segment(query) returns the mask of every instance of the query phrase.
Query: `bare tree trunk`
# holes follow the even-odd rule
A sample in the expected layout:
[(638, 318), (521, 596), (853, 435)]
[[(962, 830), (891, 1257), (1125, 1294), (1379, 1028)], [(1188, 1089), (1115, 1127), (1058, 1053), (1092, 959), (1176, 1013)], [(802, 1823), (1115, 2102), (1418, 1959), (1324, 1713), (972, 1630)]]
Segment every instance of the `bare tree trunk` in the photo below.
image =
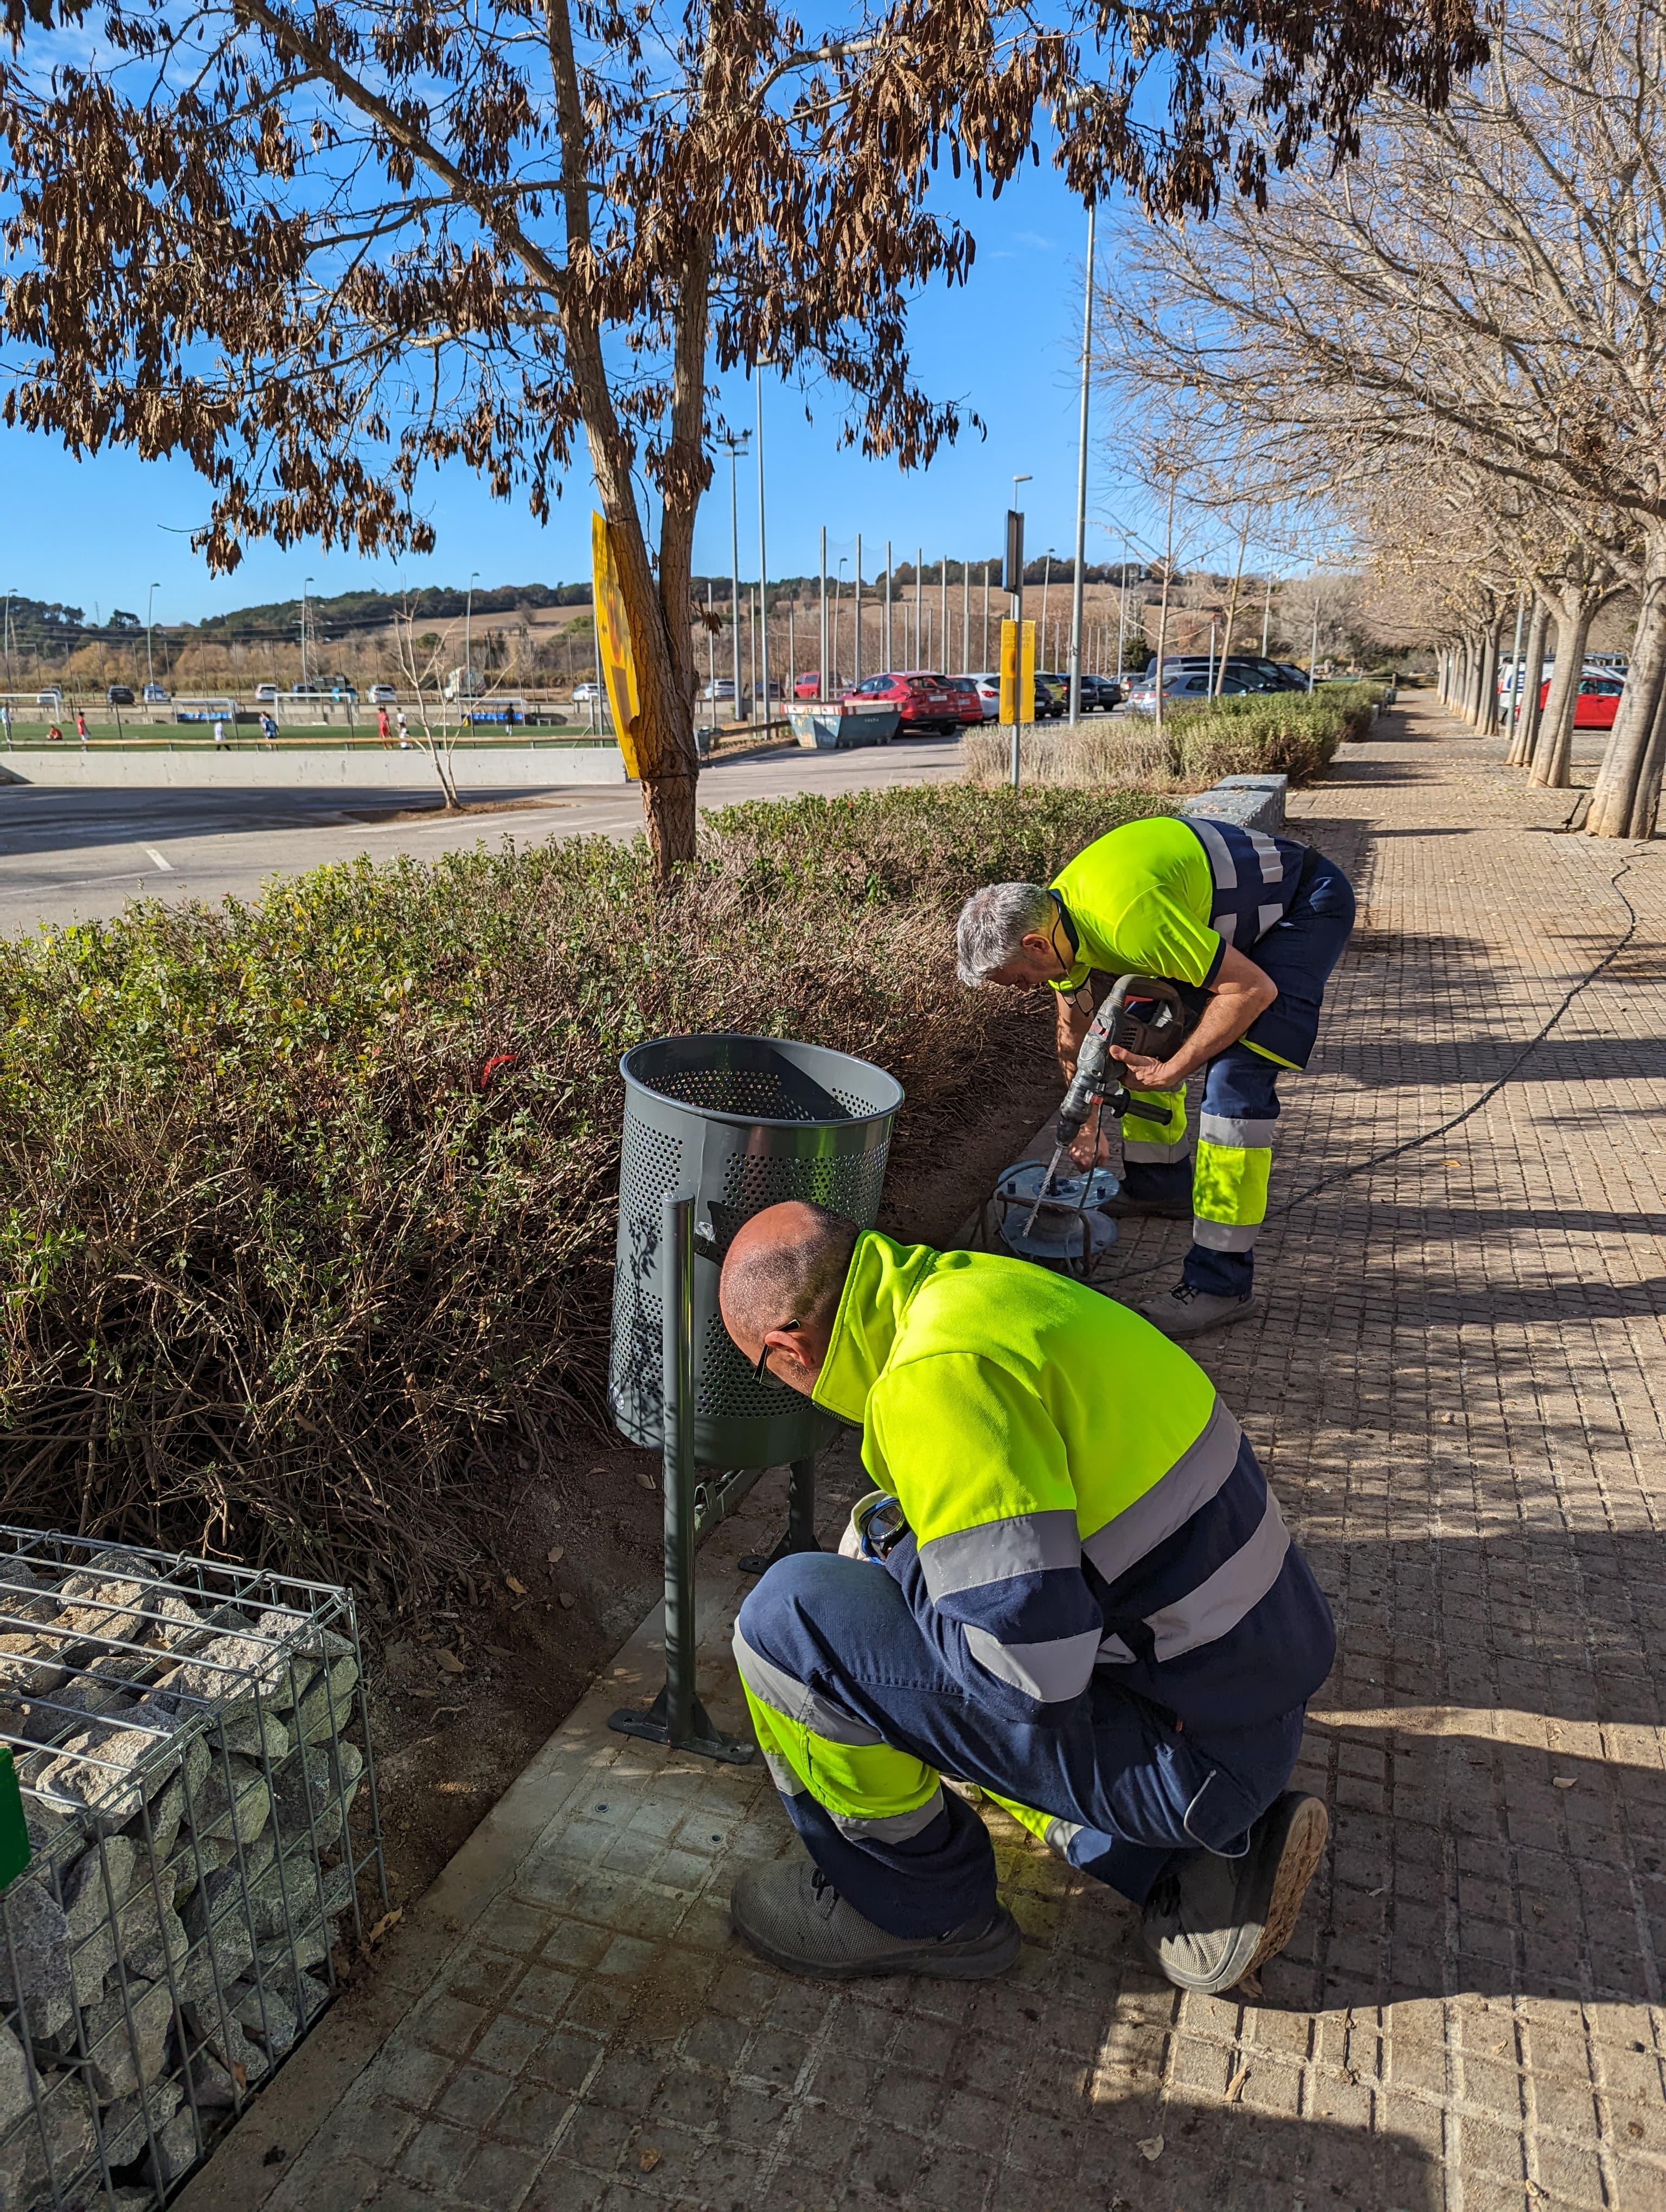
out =
[(1536, 742), (1529, 778), (1531, 784), (1556, 789), (1568, 785), (1574, 720), (1589, 630), (1601, 601), (1576, 592), (1567, 592), (1554, 604), (1557, 621), (1557, 653), (1550, 691)]
[(1651, 577), (1645, 585), (1633, 645), (1630, 665), (1618, 713), (1595, 783), (1586, 828), (1590, 834), (1604, 836), (1632, 836), (1639, 834), (1632, 826), (1643, 805), (1646, 758), (1654, 747), (1663, 689), (1666, 684), (1666, 574)]
[(1497, 678), (1500, 642), (1500, 629), (1495, 626), (1488, 630), (1483, 641), (1476, 699), (1475, 724), (1481, 734), (1491, 736), (1495, 729), (1497, 719)]
[(1647, 842), (1655, 835), (1661, 797), (1663, 771), (1666, 771), (1666, 683), (1661, 684), (1651, 732), (1635, 795), (1627, 835), (1639, 842)]
[(1516, 697), (1517, 709), (1508, 764), (1517, 767), (1525, 766), (1532, 757), (1540, 717), (1539, 705), (1548, 611), (1541, 595), (1535, 594)]

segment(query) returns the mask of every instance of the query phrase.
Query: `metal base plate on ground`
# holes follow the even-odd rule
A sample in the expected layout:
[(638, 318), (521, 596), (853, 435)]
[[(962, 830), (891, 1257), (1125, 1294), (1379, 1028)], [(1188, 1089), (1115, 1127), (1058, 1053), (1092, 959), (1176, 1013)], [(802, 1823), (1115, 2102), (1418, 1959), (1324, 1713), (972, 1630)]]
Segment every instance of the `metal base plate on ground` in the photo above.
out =
[(727, 1763), (747, 1764), (755, 1757), (757, 1747), (751, 1742), (726, 1736), (714, 1728), (698, 1698), (692, 1699), (688, 1727), (673, 1736), (669, 1722), (668, 1690), (663, 1686), (649, 1706), (618, 1708), (609, 1718), (610, 1729), (678, 1749), (698, 1753)]
[[(1116, 1241), (1116, 1224), (1097, 1208), (1118, 1193), (1121, 1183), (1110, 1170), (1100, 1166), (1087, 1173), (1061, 1174), (1046, 1190), (1047, 1163), (1032, 1158), (1007, 1168), (997, 1180), (992, 1199), (1001, 1238), (1016, 1256), (1085, 1273), (1097, 1257)], [(1039, 1194), (1042, 1200), (1032, 1224), (1029, 1220)]]

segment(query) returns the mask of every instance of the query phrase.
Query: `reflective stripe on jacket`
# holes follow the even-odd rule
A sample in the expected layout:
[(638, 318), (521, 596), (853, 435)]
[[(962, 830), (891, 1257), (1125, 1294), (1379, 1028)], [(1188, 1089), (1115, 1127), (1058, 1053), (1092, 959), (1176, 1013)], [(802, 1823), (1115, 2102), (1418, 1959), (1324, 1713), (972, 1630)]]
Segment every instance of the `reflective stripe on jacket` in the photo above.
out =
[(886, 1559), (926, 1632), (970, 1693), (1021, 1720), (1043, 1720), (1087, 1692), (1097, 1666), (1192, 1725), (1212, 1727), (1273, 1717), (1307, 1698), (1328, 1673), (1335, 1644), (1328, 1606), (1289, 1535), (1251, 1448), (1200, 1366), (1139, 1316), (1084, 1286), (1013, 1259), (899, 1245), (872, 1231), (859, 1238), (815, 1398), (824, 1407), (863, 1427), (863, 1461), (873, 1480), (900, 1498), (910, 1530)]

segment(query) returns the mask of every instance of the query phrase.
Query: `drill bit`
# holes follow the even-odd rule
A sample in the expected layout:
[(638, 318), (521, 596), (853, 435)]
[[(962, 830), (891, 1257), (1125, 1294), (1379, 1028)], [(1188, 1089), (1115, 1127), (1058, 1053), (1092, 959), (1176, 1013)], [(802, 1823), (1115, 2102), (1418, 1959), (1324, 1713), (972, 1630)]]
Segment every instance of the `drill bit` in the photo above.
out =
[(1055, 1188), (1055, 1180), (1060, 1162), (1067, 1147), (1061, 1140), (1055, 1147), (1045, 1176), (1039, 1188), (1034, 1204), (1020, 1233), (1027, 1237), (1031, 1231), (1044, 1196)]

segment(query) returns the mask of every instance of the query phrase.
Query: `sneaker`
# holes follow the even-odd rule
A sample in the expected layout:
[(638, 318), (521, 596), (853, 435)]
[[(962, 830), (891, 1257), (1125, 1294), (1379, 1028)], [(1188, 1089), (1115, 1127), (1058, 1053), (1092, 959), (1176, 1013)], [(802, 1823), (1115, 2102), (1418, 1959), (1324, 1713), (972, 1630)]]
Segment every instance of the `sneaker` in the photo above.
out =
[(1021, 1931), (1002, 1905), (937, 1938), (900, 1938), (889, 1935), (866, 1920), (808, 1859), (796, 1859), (747, 1869), (736, 1881), (730, 1902), (733, 1929), (757, 1953), (787, 1972), (836, 1980), (903, 1973), (960, 1979), (985, 1978), (1005, 1972), (1017, 1961), (1021, 1949)]
[(1243, 1857), (1230, 1860), (1203, 1850), (1186, 1856), (1155, 1885), (1142, 1913), (1141, 1939), (1170, 1982), (1183, 1989), (1216, 1995), (1230, 1989), (1285, 1947), (1295, 1928), (1309, 1883), (1322, 1853), (1328, 1832), (1328, 1814), (1319, 1799), (1287, 1790), (1251, 1828), (1250, 1849)]
[(1172, 1340), (1190, 1338), (1213, 1328), (1241, 1322), (1258, 1310), (1261, 1302), (1253, 1292), (1237, 1297), (1204, 1292), (1183, 1280), (1173, 1291), (1147, 1301), (1138, 1310)]

